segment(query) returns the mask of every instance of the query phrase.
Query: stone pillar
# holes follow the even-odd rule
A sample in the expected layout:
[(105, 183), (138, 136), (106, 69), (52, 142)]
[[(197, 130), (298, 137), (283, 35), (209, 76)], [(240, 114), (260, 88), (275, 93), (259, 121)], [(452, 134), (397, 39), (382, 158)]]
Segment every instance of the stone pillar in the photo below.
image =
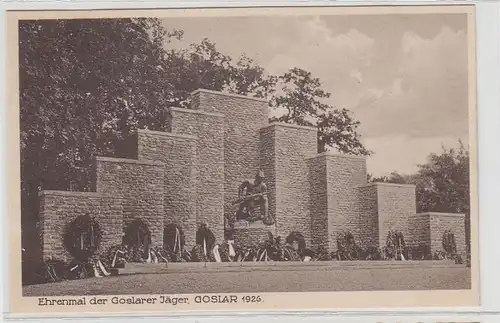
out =
[(202, 111), (189, 109), (171, 108), (172, 114), (172, 132), (175, 134), (188, 134), (197, 137), (196, 154), (196, 172), (197, 176), (196, 203), (197, 224), (205, 223), (214, 234), (218, 242), (222, 241), (224, 237), (224, 173), (225, 169), (224, 160), (224, 116), (219, 113)]
[(380, 247), (379, 236), (379, 228), (378, 205), (378, 194), (376, 185), (365, 185), (363, 186), (357, 187), (357, 200), (359, 213), (358, 230), (357, 230), (360, 244), (366, 247)]
[(96, 157), (96, 188), (97, 192), (121, 198), (123, 201), (123, 230), (135, 219), (138, 218), (144, 221), (147, 225), (151, 233), (152, 244), (155, 246), (163, 246), (163, 240), (164, 191), (164, 164), (159, 162), (103, 157)]
[(233, 214), (237, 210), (233, 203), (237, 199), (238, 187), (245, 180), (253, 179), (260, 165), (260, 137), (259, 130), (268, 124), (268, 101), (263, 99), (200, 89), (191, 94), (191, 108), (197, 110), (206, 112), (219, 113), (224, 116), (224, 212), (226, 216)]
[(138, 159), (146, 161), (158, 161), (165, 164), (164, 181), (164, 227), (173, 222), (180, 226), (184, 233), (186, 246), (191, 247), (195, 245), (195, 236), (197, 228), (196, 220), (197, 176), (197, 137), (189, 135), (145, 130), (138, 130)]
[(317, 129), (312, 127), (306, 127), (280, 123), (274, 123), (261, 130), (261, 164), (266, 175), (266, 182), (269, 188), (270, 213), (276, 215), (276, 234), (285, 238), (293, 231), (298, 231), (303, 235), (308, 246), (311, 244), (311, 237), (310, 188), (308, 158), (315, 154), (317, 149)]
[(387, 238), (389, 231), (401, 231), (407, 241), (410, 237), (409, 230), (409, 219), (415, 212), (416, 208), (415, 185), (383, 183), (373, 183), (377, 186), (378, 204), (379, 236), (379, 246), (385, 246), (386, 244)]
[(319, 230), (322, 238), (317, 238), (319, 244), (323, 241), (322, 245), (326, 246), (331, 251), (337, 250), (337, 246), (336, 241), (340, 234), (348, 231), (353, 234), (357, 242), (364, 245), (365, 241), (364, 230), (361, 230), (360, 223), (359, 202), (358, 204), (359, 193), (357, 187), (362, 184), (366, 183), (366, 157), (351, 156), (330, 152), (326, 152), (316, 155), (309, 159), (310, 175), (312, 182), (311, 192), (312, 224), (312, 228), (315, 233)]

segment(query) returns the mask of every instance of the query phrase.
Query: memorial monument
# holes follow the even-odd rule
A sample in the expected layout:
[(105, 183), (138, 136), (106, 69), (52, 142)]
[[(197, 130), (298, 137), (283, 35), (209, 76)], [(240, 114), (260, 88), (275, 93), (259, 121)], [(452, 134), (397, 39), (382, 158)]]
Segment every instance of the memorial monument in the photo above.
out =
[(344, 232), (349, 231), (362, 247), (380, 247), (385, 245), (388, 232), (396, 230), (403, 233), (408, 245), (428, 244), (433, 250), (440, 250), (443, 232), (454, 232), (458, 254), (465, 255), (465, 215), (436, 213), (415, 214), (415, 186), (381, 183), (367, 183), (366, 161), (364, 157), (345, 155), (333, 152), (317, 153), (317, 128), (268, 122), (268, 102), (261, 99), (205, 90), (192, 92), (190, 109), (171, 108), (170, 133), (138, 129), (137, 134), (137, 154), (135, 159), (96, 157), (92, 192), (40, 191), (40, 217), (41, 257), (66, 259), (70, 256), (63, 246), (61, 234), (64, 225), (81, 214), (93, 214), (102, 229), (102, 250), (122, 242), (123, 233), (134, 220), (141, 219), (151, 231), (151, 246), (162, 246), (165, 227), (172, 224), (181, 229), (187, 246), (194, 246), (197, 228), (202, 224), (212, 232), (217, 242), (223, 242), (230, 222), (232, 238), (239, 245), (257, 244), (267, 238), (269, 232), (276, 236), (286, 237), (290, 232), (301, 232), (309, 248), (323, 247), (335, 252), (337, 237)]

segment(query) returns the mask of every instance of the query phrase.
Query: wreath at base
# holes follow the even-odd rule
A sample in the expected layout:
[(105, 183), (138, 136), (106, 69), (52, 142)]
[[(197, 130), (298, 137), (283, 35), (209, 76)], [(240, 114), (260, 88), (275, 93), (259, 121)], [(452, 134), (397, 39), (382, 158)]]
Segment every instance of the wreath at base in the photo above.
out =
[(359, 249), (356, 244), (354, 236), (351, 232), (348, 231), (340, 235), (340, 236), (337, 240), (337, 260), (356, 260), (359, 258), (358, 249)]
[(407, 249), (403, 232), (397, 231), (389, 231), (386, 242), (385, 251), (385, 257), (389, 259), (400, 260), (404, 260), (408, 259)]
[(442, 239), (442, 243), (443, 249), (449, 256), (453, 255), (457, 253), (456, 241), (455, 240), (454, 233), (450, 230), (446, 230), (443, 234)]
[(88, 262), (91, 257), (95, 254), (100, 247), (102, 236), (102, 231), (97, 221), (88, 214), (85, 214), (77, 217), (66, 225), (63, 237), (63, 244), (66, 250), (79, 262)]
[(166, 225), (164, 229), (163, 244), (163, 249), (168, 252), (173, 261), (178, 262), (183, 261), (183, 254), (185, 253), (184, 249), (185, 245), (185, 236), (183, 231), (181, 227), (175, 223), (171, 223)]

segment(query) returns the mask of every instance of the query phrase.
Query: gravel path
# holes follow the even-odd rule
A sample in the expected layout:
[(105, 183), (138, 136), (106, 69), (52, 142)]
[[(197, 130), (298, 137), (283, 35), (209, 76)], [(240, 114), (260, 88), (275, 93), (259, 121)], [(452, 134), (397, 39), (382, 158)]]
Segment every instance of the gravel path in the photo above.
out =
[(456, 289), (469, 289), (471, 282), (470, 268), (401, 268), (399, 269), (367, 269), (319, 271), (258, 271), (241, 273), (235, 272), (140, 274), (62, 282), (22, 287), (24, 296), (54, 296), (144, 294), (157, 294), (166, 293), (173, 294), (196, 293), (281, 292), (322, 291), (396, 290)]

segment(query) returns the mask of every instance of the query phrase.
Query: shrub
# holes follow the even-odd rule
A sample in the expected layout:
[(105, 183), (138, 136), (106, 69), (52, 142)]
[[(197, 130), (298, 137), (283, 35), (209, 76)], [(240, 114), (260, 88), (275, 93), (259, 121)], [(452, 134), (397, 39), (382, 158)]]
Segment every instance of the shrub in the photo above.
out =
[(332, 252), (330, 254), (326, 248), (322, 247), (318, 247), (313, 253), (312, 261), (330, 261), (336, 259), (336, 254)]
[(185, 236), (183, 231), (181, 227), (176, 224), (172, 223), (167, 225), (164, 229), (163, 244), (163, 253), (168, 253), (170, 261), (176, 262), (180, 262), (184, 261), (183, 255), (185, 246)]
[(197, 262), (207, 262), (211, 259), (209, 259), (209, 255), (210, 249), (207, 248), (206, 251), (207, 254), (205, 254), (205, 250), (203, 246), (198, 244), (194, 246), (191, 253), (192, 261)]
[[(125, 246), (121, 245), (116, 245), (109, 248), (105, 251), (101, 257), (101, 260), (106, 268), (123, 268), (126, 260), (128, 258), (126, 254), (128, 250)], [(114, 265), (113, 263), (114, 260)]]
[(442, 246), (444, 251), (436, 251), (434, 255), (434, 259), (439, 260), (453, 260), (457, 264), (462, 264), (465, 262), (462, 258), (457, 252), (456, 243), (454, 235), (451, 230), (447, 230), (443, 233), (442, 240)]

